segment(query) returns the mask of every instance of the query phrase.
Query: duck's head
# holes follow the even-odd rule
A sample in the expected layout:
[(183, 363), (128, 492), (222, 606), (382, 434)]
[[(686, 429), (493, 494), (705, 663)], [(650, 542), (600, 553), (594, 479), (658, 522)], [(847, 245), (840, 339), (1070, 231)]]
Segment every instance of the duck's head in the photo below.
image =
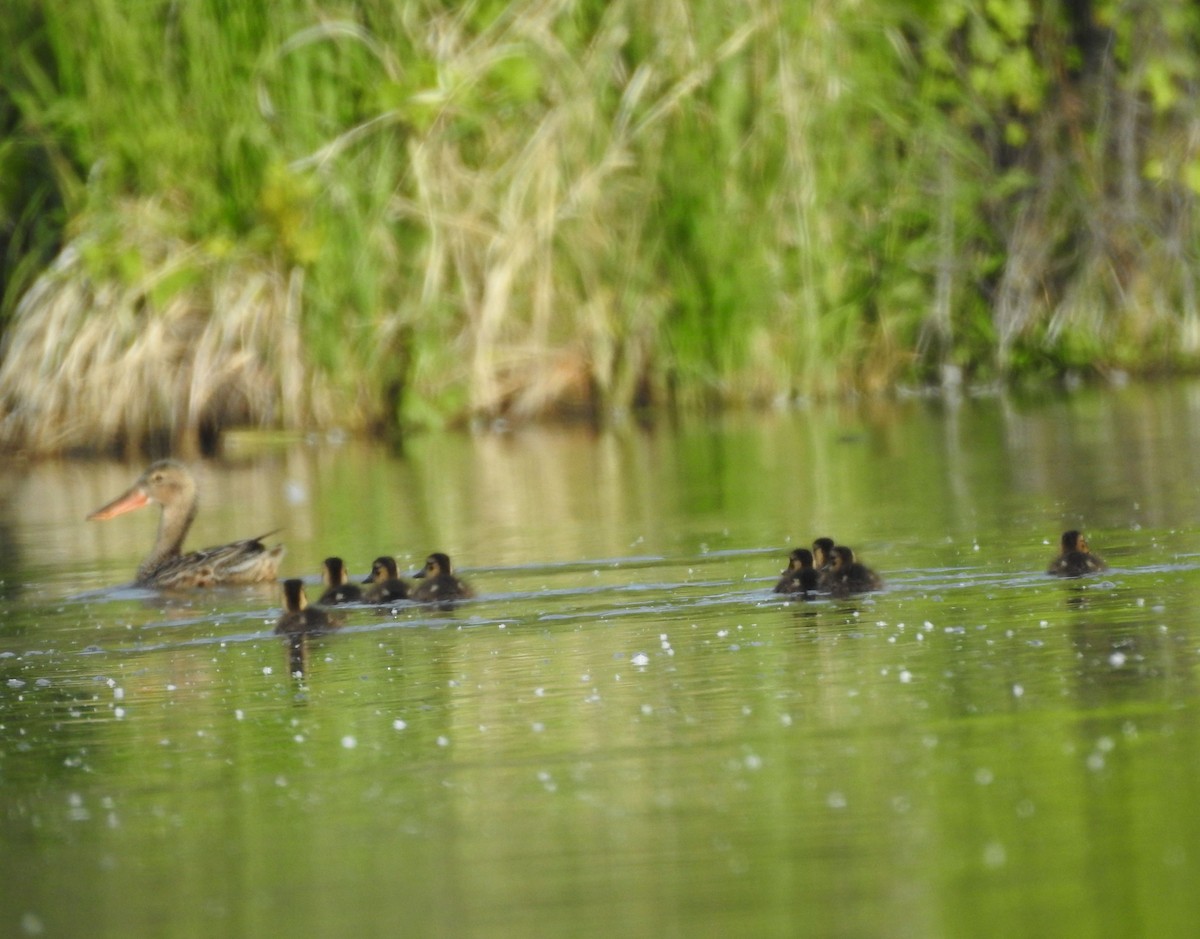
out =
[(297, 578), (285, 580), (282, 585), (285, 609), (289, 612), (298, 612), (307, 608), (308, 603), (303, 581)]
[(814, 566), (814, 557), (812, 552), (804, 548), (797, 548), (790, 553), (788, 566), (783, 573), (807, 569), (812, 569)]
[(444, 553), (436, 552), (427, 556), (423, 569), (412, 576), (418, 578), (429, 577), (431, 578), (440, 576), (444, 574), (449, 574), (452, 572), (450, 558)]
[(831, 562), (832, 558), (832, 554), (835, 544), (832, 538), (822, 537), (814, 540), (812, 547), (812, 553), (814, 557), (814, 562), (817, 567), (822, 567)]
[(189, 471), (181, 464), (172, 460), (161, 460), (149, 466), (126, 492), (88, 516), (88, 520), (106, 520), (147, 505), (152, 501), (167, 507), (175, 505), (191, 505), (195, 502), (196, 488), (194, 479)]
[(343, 561), (340, 557), (329, 557), (323, 561), (323, 580), (329, 587), (339, 587), (349, 582), (349, 575)]
[(390, 556), (379, 556), (372, 564), (371, 571), (368, 577), (362, 582), (366, 584), (375, 583), (381, 583), (398, 577), (398, 569), (395, 559)]

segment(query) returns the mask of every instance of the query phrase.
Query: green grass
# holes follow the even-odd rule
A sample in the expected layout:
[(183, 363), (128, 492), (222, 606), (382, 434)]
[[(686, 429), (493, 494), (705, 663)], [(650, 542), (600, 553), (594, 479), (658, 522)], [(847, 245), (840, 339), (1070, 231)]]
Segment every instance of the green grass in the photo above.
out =
[(16, 0), (0, 34), (0, 236), (5, 344), (0, 370), (0, 439), (27, 450), (142, 447), (164, 437), (193, 447), (228, 425), (331, 426), (386, 432), (499, 415), (596, 414), (648, 405), (749, 406), (939, 380), (948, 366), (977, 380), (1078, 370), (1194, 368), (1200, 360), (1200, 323), (1191, 258), (1196, 251), (1194, 41), (1200, 10), (1120, 17), (1113, 1), (1031, 19), (1027, 3), (786, 3), (758, 0), (417, 3), (263, 4)]

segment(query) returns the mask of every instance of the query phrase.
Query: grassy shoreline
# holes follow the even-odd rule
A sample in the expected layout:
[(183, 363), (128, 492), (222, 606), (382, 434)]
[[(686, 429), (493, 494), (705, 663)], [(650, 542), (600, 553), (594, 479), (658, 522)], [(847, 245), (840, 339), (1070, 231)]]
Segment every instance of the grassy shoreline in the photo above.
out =
[(1026, 2), (792, 4), (777, 0), (681, 0), (648, 8), (632, 0), (394, 5), (364, 1), (320, 8), (299, 0), (263, 5), (92, 2), (49, 5), (19, 0), (0, 33), (0, 142), (3, 357), (0, 361), (0, 441), (27, 452), (141, 448), (164, 438), (185, 449), (205, 446), (227, 426), (332, 427), (381, 434), (497, 416), (527, 419), (667, 406), (759, 405), (960, 380), (968, 385), (1200, 367), (1200, 310), (1193, 267), (1200, 168), (1197, 9), (1126, 11), (1113, 1), (1034, 15)]

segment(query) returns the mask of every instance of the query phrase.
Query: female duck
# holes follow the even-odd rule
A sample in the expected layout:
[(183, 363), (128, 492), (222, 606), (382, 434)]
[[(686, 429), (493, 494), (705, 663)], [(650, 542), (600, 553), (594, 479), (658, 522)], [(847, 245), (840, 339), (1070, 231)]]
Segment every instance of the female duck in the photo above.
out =
[(455, 600), (472, 598), (474, 594), (470, 587), (452, 572), (450, 557), (443, 553), (433, 553), (427, 557), (424, 568), (413, 576), (422, 580), (413, 593), (413, 598), (421, 602), (450, 602)]
[(1083, 534), (1076, 530), (1069, 530), (1062, 534), (1060, 542), (1060, 553), (1050, 563), (1047, 572), (1052, 575), (1073, 577), (1106, 570), (1107, 566), (1103, 559), (1092, 552)]
[(797, 548), (790, 553), (788, 565), (774, 589), (774, 593), (799, 593), (806, 596), (818, 589), (818, 574), (814, 566), (814, 557), (812, 552), (804, 548)]
[(321, 604), (331, 604), (360, 602), (364, 595), (360, 587), (349, 582), (349, 575), (343, 561), (340, 557), (328, 557), (323, 563), (323, 579), (326, 589), (318, 601)]
[(370, 603), (387, 603), (398, 600), (409, 599), (411, 592), (408, 583), (399, 578), (397, 565), (395, 559), (389, 556), (380, 556), (373, 562), (370, 575), (362, 583), (369, 585), (363, 593), (363, 599)]
[(830, 571), (830, 588), (835, 596), (843, 597), (853, 593), (867, 592), (881, 589), (882, 581), (876, 573), (856, 560), (853, 550), (844, 546), (835, 546), (832, 550), (832, 563)]
[(138, 568), (135, 583), (141, 586), (171, 589), (233, 584), (248, 584), (274, 580), (284, 551), (282, 544), (268, 547), (261, 542), (266, 535), (183, 554), (180, 549), (197, 512), (197, 498), (195, 481), (187, 469), (177, 461), (165, 460), (152, 464), (125, 493), (88, 516), (88, 520), (106, 520), (155, 502), (162, 507), (155, 543), (149, 555)]
[(330, 629), (334, 624), (326, 611), (308, 603), (303, 581), (299, 579), (288, 579), (283, 582), (284, 611), (277, 622), (275, 630), (277, 634), (295, 635), (316, 633)]

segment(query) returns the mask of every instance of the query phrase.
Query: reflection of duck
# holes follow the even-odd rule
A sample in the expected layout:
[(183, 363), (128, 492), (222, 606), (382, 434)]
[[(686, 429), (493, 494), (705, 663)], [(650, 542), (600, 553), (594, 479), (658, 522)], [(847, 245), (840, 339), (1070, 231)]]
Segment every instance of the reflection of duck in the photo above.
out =
[(373, 562), (370, 575), (362, 583), (369, 585), (363, 593), (363, 598), (370, 603), (384, 603), (410, 598), (410, 589), (408, 583), (399, 578), (397, 565), (395, 559), (389, 556), (380, 556)]
[(797, 548), (790, 553), (789, 564), (774, 589), (775, 593), (800, 593), (805, 594), (816, 591), (818, 586), (818, 575), (814, 565), (814, 557), (812, 552), (804, 548)]
[(182, 554), (181, 546), (197, 512), (196, 486), (192, 474), (181, 464), (167, 459), (152, 464), (125, 493), (88, 516), (89, 520), (106, 520), (155, 502), (161, 505), (160, 521), (154, 547), (137, 570), (136, 584), (170, 589), (223, 584), (247, 584), (274, 580), (284, 551), (282, 544), (267, 548), (261, 541), (262, 536)]
[(332, 604), (358, 602), (362, 599), (363, 591), (356, 585), (349, 583), (349, 575), (342, 559), (338, 557), (328, 557), (323, 563), (323, 580), (327, 587), (318, 602), (322, 604)]
[(1105, 570), (1107, 566), (1103, 559), (1092, 552), (1083, 534), (1076, 530), (1069, 530), (1062, 534), (1060, 542), (1060, 552), (1049, 565), (1047, 573), (1059, 576), (1079, 576)]
[(413, 576), (422, 580), (413, 593), (413, 598), (422, 602), (446, 602), (454, 600), (472, 598), (474, 594), (470, 587), (452, 572), (450, 557), (443, 553), (433, 553), (427, 557), (424, 568)]
[(331, 628), (333, 624), (327, 612), (319, 607), (309, 606), (303, 582), (299, 579), (288, 579), (283, 582), (284, 610), (276, 625), (275, 632), (279, 634), (307, 634), (324, 631)]
[(830, 571), (830, 589), (835, 595), (844, 596), (850, 594), (877, 590), (882, 587), (882, 581), (876, 573), (856, 560), (853, 550), (844, 546), (837, 546), (832, 549), (832, 563)]

